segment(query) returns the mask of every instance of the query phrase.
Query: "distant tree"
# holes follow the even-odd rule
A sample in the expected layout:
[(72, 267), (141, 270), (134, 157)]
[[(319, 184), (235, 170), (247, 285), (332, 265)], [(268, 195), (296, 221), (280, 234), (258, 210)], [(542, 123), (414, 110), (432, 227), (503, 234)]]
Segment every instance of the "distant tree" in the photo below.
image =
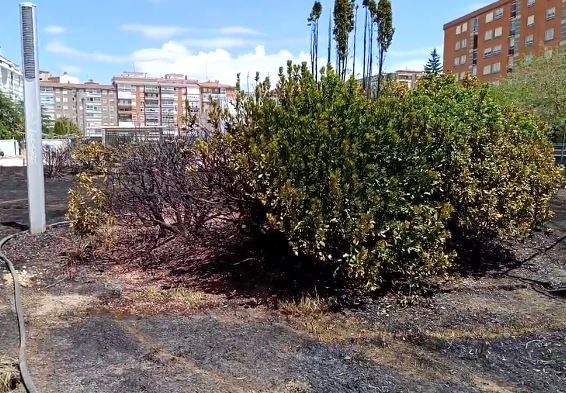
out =
[(21, 103), (16, 103), (8, 97), (0, 93), (0, 139), (22, 139), (24, 134), (24, 118), (23, 107)]
[(42, 135), (49, 136), (53, 134), (54, 120), (49, 115), (45, 113), (45, 109), (43, 106), (41, 109)]
[(436, 48), (434, 48), (430, 55), (431, 56), (425, 66), (424, 65), (424, 70), (426, 74), (437, 75), (441, 74), (443, 71), (443, 66), (442, 68), (440, 57), (438, 53)]
[(363, 5), (366, 9), (366, 16), (364, 38), (364, 87), (367, 91), (369, 97), (371, 93), (371, 82), (373, 71), (373, 49), (375, 24), (377, 16), (377, 5), (374, 0), (364, 0)]
[(79, 127), (74, 121), (66, 117), (62, 117), (57, 119), (54, 123), (53, 127), (52, 132), (49, 136), (80, 136), (82, 133)]
[(311, 70), (317, 81), (318, 78), (318, 57), (319, 35), (319, 21), (322, 11), (322, 6), (319, 1), (315, 1), (310, 15), (308, 19), (309, 25), (311, 28)]
[(392, 11), (391, 1), (387, 0), (379, 0), (377, 11), (377, 18), (376, 22), (377, 26), (378, 66), (377, 96), (379, 96), (381, 88), (381, 84), (383, 73), (383, 68), (385, 59), (385, 55), (391, 45), (395, 30), (393, 26)]
[(345, 79), (348, 61), (348, 46), (350, 34), (354, 28), (354, 2), (351, 0), (336, 0), (334, 7), (334, 31), (333, 31), (336, 44), (337, 54), (337, 72), (344, 81)]
[(525, 109), (534, 113), (550, 126), (554, 132), (553, 138), (555, 142), (566, 142), (566, 48), (556, 48), (551, 51), (547, 50), (545, 55), (534, 57), (528, 57), (517, 62), (511, 71), (498, 87), (494, 87), (495, 92), (503, 99), (514, 103)]

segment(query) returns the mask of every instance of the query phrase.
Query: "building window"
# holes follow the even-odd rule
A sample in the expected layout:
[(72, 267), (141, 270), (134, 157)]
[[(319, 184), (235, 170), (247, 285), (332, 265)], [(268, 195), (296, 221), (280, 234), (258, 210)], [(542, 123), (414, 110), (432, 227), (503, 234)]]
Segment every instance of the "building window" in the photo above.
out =
[(466, 55), (462, 55), (460, 58), (460, 64), (466, 64), (467, 58), (467, 56)]
[(501, 63), (499, 62), (497, 63), (492, 64), (491, 71), (493, 73), (499, 73), (501, 69)]
[(461, 25), (457, 25), (459, 26), (456, 26), (456, 35), (462, 34), (461, 33)]
[(459, 50), (461, 47), (461, 42), (459, 41), (457, 41), (455, 45), (455, 50)]
[(497, 27), (496, 29), (495, 27), (494, 33), (494, 37), (498, 37), (502, 36), (502, 27)]
[(479, 29), (479, 18), (477, 17), (472, 20), (472, 31), (473, 33), (477, 33)]
[(554, 39), (555, 32), (554, 28), (550, 28), (552, 29), (547, 29), (545, 32), (545, 41), (549, 41)]
[(461, 29), (462, 33), (463, 33), (467, 32), (468, 26), (467, 22), (463, 24), (462, 23), (462, 27)]
[(492, 48), (488, 48), (484, 49), (484, 52), (483, 57), (486, 58), (491, 57), (492, 55)]
[(514, 35), (518, 33), (520, 25), (520, 21), (517, 19), (516, 19), (511, 22), (510, 35)]
[(534, 15), (530, 15), (529, 17), (528, 15), (527, 22), (527, 26), (530, 27), (534, 25), (535, 21), (535, 17)]
[(477, 74), (477, 66), (473, 66), (472, 69), (472, 75), (476, 76)]
[(487, 13), (485, 18), (485, 22), (488, 23), (492, 22), (494, 18), (494, 13), (492, 12), (488, 13)]
[(487, 75), (491, 73), (491, 65), (486, 65), (485, 67), (484, 65), (483, 71), (483, 75)]
[(528, 7), (531, 7), (535, 5), (536, 0), (528, 0)]
[(494, 19), (497, 19), (495, 20), (502, 18), (504, 11), (503, 7), (496, 9), (494, 15)]
[(556, 16), (556, 9), (554, 6), (553, 8), (547, 9), (546, 12), (546, 19), (549, 20), (554, 19)]
[(68, 102), (68, 97), (63, 97), (63, 101), (64, 103)]
[(534, 37), (531, 33), (531, 35), (529, 35), (525, 38), (525, 42), (526, 46), (532, 46), (534, 41)]
[(502, 45), (496, 45), (493, 49), (493, 55), (496, 56), (501, 54), (502, 50)]
[(485, 32), (484, 36), (484, 40), (491, 40), (493, 37), (493, 30), (489, 30)]
[(461, 48), (467, 48), (467, 39), (463, 39), (461, 43)]

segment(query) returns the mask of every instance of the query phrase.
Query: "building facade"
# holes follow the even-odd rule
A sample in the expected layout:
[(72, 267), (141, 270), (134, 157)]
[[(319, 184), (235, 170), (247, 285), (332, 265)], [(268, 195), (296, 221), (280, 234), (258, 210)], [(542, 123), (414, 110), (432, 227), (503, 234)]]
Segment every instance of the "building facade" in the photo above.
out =
[(125, 73), (119, 76), (114, 77), (112, 82), (117, 94), (118, 104), (117, 108), (118, 114), (118, 125), (124, 127), (149, 127), (162, 126), (166, 134), (174, 134), (184, 125), (189, 114), (198, 114), (201, 107), (200, 89), (197, 80), (189, 80), (186, 76), (178, 74), (168, 74), (161, 78), (148, 77), (145, 73)]
[(118, 124), (116, 92), (113, 85), (102, 85), (92, 81), (81, 84), (57, 82), (55, 78), (40, 81), (40, 95), (42, 114), (48, 116), (53, 120), (64, 117), (71, 119), (78, 125), (86, 137), (102, 137), (102, 127), (109, 126), (114, 126)]
[(415, 88), (418, 81), (426, 74), (422, 71), (408, 70), (399, 70), (394, 72), (387, 74), (387, 77), (393, 79), (399, 83), (406, 85), (410, 89)]
[(519, 57), (543, 54), (551, 48), (566, 44), (566, 0), (500, 0), (450, 22), (444, 25), (444, 71), (454, 73), (460, 80), (469, 73), (484, 81), (495, 82), (504, 77)]
[(22, 74), (18, 66), (6, 58), (0, 55), (0, 93), (4, 94), (16, 102), (23, 101), (24, 97), (24, 82)]

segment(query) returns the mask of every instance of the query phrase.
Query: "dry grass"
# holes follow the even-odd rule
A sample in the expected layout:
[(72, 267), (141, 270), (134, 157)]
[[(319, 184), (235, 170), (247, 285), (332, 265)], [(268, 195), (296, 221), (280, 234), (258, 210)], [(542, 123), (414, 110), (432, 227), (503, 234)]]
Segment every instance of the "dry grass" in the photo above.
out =
[(314, 392), (312, 386), (307, 382), (293, 379), (275, 388), (275, 390), (252, 390), (247, 393), (310, 393)]
[(19, 371), (17, 366), (17, 362), (13, 359), (7, 358), (0, 358), (0, 393), (4, 393), (9, 392), (15, 389), (19, 382)]
[(221, 299), (217, 296), (193, 289), (189, 288), (179, 287), (167, 290), (164, 290), (157, 287), (146, 287), (128, 296), (126, 308), (131, 312), (144, 314), (148, 314), (171, 311), (175, 312), (196, 311), (213, 308), (217, 306), (221, 303)]
[(308, 318), (319, 317), (329, 312), (330, 306), (327, 301), (317, 295), (313, 296), (302, 296), (299, 301), (284, 301), (279, 303), (278, 307), (283, 314), (295, 317), (304, 318)]

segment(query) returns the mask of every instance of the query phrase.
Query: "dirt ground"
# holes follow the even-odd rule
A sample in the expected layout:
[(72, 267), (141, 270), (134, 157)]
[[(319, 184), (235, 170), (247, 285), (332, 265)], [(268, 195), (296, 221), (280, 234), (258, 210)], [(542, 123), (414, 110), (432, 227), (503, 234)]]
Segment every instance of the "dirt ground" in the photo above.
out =
[[(21, 234), (5, 248), (22, 276), (29, 341), (29, 366), (41, 393), (132, 392), (244, 392), (248, 393), (363, 392), (566, 392), (566, 312), (563, 290), (566, 284), (566, 192), (562, 192), (554, 205), (557, 214), (547, 231), (510, 246), (518, 262), (500, 269), (453, 276), (438, 282), (438, 289), (409, 307), (394, 296), (364, 300), (356, 307), (327, 307), (327, 300), (313, 296), (294, 302), (260, 302), (253, 295), (233, 296), (230, 290), (209, 290), (203, 285), (174, 288), (166, 284), (162, 271), (147, 271), (129, 261), (111, 263), (102, 259), (78, 265), (74, 263), (85, 248), (64, 228), (53, 229), (39, 237)], [(24, 202), (9, 202), (25, 197), (25, 182), (21, 176), (7, 179), (0, 172), (0, 223), (0, 236), (25, 223)], [(0, 269), (0, 349), (10, 356), (17, 355), (17, 335), (8, 275)], [(68, 180), (57, 180), (47, 186), (51, 221), (62, 219)]]

